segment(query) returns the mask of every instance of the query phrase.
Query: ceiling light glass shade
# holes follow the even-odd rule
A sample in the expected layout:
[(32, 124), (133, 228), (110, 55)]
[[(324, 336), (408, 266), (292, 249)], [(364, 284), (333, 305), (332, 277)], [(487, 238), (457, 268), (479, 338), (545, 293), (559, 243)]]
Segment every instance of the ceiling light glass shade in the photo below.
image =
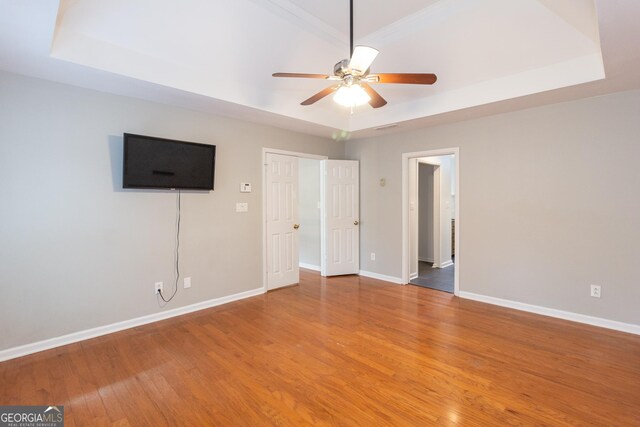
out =
[(353, 71), (355, 71), (360, 74), (363, 74), (371, 65), (373, 61), (379, 53), (376, 49), (370, 47), (364, 46), (356, 46), (355, 48), (349, 64), (349, 68)]
[(348, 107), (352, 107), (362, 105), (370, 101), (371, 98), (361, 86), (357, 84), (354, 84), (350, 86), (344, 86), (340, 87), (334, 96), (334, 101), (341, 105)]

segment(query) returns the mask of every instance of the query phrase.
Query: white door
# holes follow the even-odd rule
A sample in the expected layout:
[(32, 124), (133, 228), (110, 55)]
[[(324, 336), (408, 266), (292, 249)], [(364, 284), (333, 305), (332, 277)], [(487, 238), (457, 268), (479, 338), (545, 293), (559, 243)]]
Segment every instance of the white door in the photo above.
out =
[(298, 219), (298, 202), (297, 198), (298, 186), (298, 157), (267, 153), (266, 158), (266, 219), (267, 241), (267, 286), (268, 290), (299, 283), (299, 255), (297, 230), (299, 226)]
[(359, 274), (359, 165), (358, 161), (334, 160), (323, 160), (323, 196), (324, 214), (322, 224), (321, 252), (322, 256), (321, 274), (325, 276), (355, 274)]

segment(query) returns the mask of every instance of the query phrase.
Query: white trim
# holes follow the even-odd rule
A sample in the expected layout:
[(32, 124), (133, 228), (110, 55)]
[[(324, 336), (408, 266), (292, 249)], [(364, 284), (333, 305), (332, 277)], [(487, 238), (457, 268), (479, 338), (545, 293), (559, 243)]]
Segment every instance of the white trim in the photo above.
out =
[(453, 148), (440, 149), (417, 152), (402, 153), (402, 283), (405, 284), (409, 282), (410, 259), (409, 212), (408, 204), (409, 202), (409, 160), (421, 157), (429, 157), (447, 155), (454, 155), (456, 170), (455, 213), (456, 231), (455, 235), (456, 263), (457, 267), (454, 272), (454, 295), (459, 295), (460, 291), (460, 283), (459, 275), (461, 262), (460, 227), (460, 150), (457, 146)]
[[(266, 216), (266, 164), (266, 157), (267, 153), (279, 154), (311, 159), (322, 160), (328, 159), (328, 156), (311, 154), (277, 149), (262, 147), (262, 172), (261, 176), (262, 180), (262, 211), (261, 215), (262, 235), (262, 261), (263, 283), (264, 292), (266, 292), (268, 283), (267, 280), (267, 239)], [(324, 206), (321, 206), (321, 217), (324, 210)], [(323, 261), (321, 259), (321, 266)]]
[(449, 260), (442, 263), (439, 268), (446, 268), (451, 266), (454, 265), (454, 264), (452, 260)]
[(370, 278), (372, 278), (389, 282), (396, 284), (403, 284), (403, 282), (401, 278), (390, 276), (385, 275), (367, 271), (360, 270), (358, 275)]
[(409, 279), (411, 280), (415, 279), (419, 277), (419, 273), (411, 273)]
[(418, 257), (418, 261), (433, 263), (434, 263), (434, 260), (432, 259), (422, 257)]
[(325, 155), (318, 155), (306, 153), (291, 151), (278, 149), (266, 148), (263, 147), (263, 161), (265, 158), (266, 153), (285, 155), (302, 158), (314, 159), (319, 160), (325, 160), (329, 157)]
[(299, 267), (319, 272), (321, 270), (320, 266), (316, 265), (299, 262)]
[(61, 346), (97, 337), (178, 316), (247, 298), (263, 294), (265, 292), (263, 288), (259, 288), (223, 297), (213, 299), (169, 310), (111, 324), (81, 331), (41, 341), (7, 349), (0, 351), (0, 362), (20, 357)]
[(458, 296), (463, 298), (490, 304), (514, 309), (542, 315), (576, 322), (634, 334), (640, 335), (640, 325), (625, 323), (586, 315), (577, 313), (523, 303), (499, 298), (461, 291)]
[(327, 169), (326, 160), (320, 160), (320, 205), (321, 207), (320, 214), (320, 272), (321, 276), (326, 277), (327, 275), (327, 259), (326, 254), (327, 250), (326, 245), (326, 183), (326, 177)]

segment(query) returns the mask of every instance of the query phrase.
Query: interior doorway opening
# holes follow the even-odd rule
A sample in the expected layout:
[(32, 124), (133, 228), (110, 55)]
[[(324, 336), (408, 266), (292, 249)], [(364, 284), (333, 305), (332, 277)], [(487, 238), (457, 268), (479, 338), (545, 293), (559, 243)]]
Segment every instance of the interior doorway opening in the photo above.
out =
[(403, 200), (402, 204), (403, 218), (403, 250), (402, 254), (403, 274), (403, 283), (410, 283), (455, 294), (459, 294), (460, 246), (460, 187), (459, 148), (407, 153), (403, 153)]
[(324, 276), (359, 274), (359, 162), (350, 160), (330, 160), (323, 156), (263, 148), (263, 174), (263, 286), (267, 291), (299, 283), (300, 268), (316, 270)]
[(301, 157), (298, 160), (299, 169), (298, 180), (299, 185), (298, 190), (298, 203), (299, 221), (300, 227), (298, 231), (299, 243), (299, 267), (316, 271), (321, 271), (321, 231), (320, 227), (321, 221), (321, 160)]
[(321, 179), (320, 164), (328, 157), (303, 153), (264, 148), (263, 153), (264, 174), (263, 179), (263, 201), (262, 205), (263, 219), (263, 284), (267, 291), (298, 284), (300, 267), (320, 271), (322, 264), (320, 253), (321, 232), (319, 223), (323, 207), (320, 204)]
[(411, 160), (410, 175), (416, 184), (411, 185), (414, 194), (410, 195), (411, 234), (412, 246), (410, 253), (411, 259), (410, 284), (450, 293), (454, 293), (455, 259), (455, 245), (454, 241), (455, 231), (455, 155), (450, 155), (417, 158)]

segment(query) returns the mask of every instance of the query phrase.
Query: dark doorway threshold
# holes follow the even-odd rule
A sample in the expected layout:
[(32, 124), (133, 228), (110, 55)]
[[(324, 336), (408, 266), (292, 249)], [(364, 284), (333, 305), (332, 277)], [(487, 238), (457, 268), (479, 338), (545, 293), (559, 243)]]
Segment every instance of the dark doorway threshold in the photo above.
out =
[(454, 293), (454, 282), (455, 264), (451, 266), (443, 268), (432, 268), (433, 263), (419, 261), (419, 276), (409, 282), (410, 284), (445, 292)]

